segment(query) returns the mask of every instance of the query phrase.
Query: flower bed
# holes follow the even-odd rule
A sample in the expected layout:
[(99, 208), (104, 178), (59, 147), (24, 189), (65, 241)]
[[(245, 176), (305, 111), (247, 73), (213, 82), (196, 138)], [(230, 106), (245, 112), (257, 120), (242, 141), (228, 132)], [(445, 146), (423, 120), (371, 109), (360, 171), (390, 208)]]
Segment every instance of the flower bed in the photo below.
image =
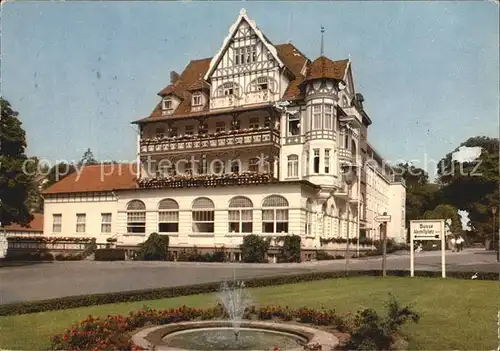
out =
[[(176, 309), (157, 310), (153, 309), (131, 312), (126, 316), (121, 315), (109, 316), (102, 318), (89, 316), (84, 320), (68, 329), (63, 333), (52, 337), (52, 349), (59, 350), (141, 350), (132, 344), (131, 337), (134, 331), (146, 326), (159, 325), (198, 320), (207, 320), (224, 318), (228, 317), (221, 306), (204, 309), (197, 309), (184, 306)], [(327, 326), (347, 333), (355, 327), (356, 318), (351, 314), (337, 315), (334, 310), (316, 310), (305, 308), (294, 310), (277, 306), (267, 306), (259, 308), (253, 307), (246, 310), (244, 318), (251, 320), (267, 320), (295, 322), (320, 326)], [(271, 350), (273, 345), (269, 345)]]
[(179, 175), (163, 177), (153, 177), (140, 180), (138, 183), (140, 188), (161, 188), (165, 187), (174, 188), (207, 187), (226, 185), (243, 185), (269, 183), (274, 179), (271, 174), (254, 172), (243, 172), (241, 173), (230, 173), (218, 175), (214, 174), (186, 175)]
[[(319, 310), (303, 307), (295, 310), (277, 305), (256, 308), (255, 306), (246, 309), (242, 318), (248, 320), (271, 320), (278, 322), (298, 323), (312, 325), (331, 333), (336, 332), (341, 332), (347, 335), (344, 345), (352, 350), (381, 350), (392, 349), (399, 336), (399, 331), (406, 322), (418, 322), (420, 316), (407, 306), (401, 306), (394, 296), (390, 295), (390, 299), (386, 307), (386, 315), (379, 315), (374, 310), (368, 309), (359, 310), (356, 314), (346, 313), (339, 315), (334, 309), (324, 310)], [(220, 304), (213, 308), (201, 309), (190, 308), (185, 306), (175, 309), (168, 309), (160, 310), (152, 309), (130, 312), (128, 316), (117, 315), (104, 318), (90, 316), (59, 335), (55, 335), (52, 339), (52, 350), (143, 350), (132, 343), (132, 336), (134, 332), (145, 327), (198, 320), (229, 319), (224, 309)], [(321, 350), (320, 345), (309, 345), (304, 346), (304, 350)], [(269, 345), (269, 350), (280, 351), (274, 345)]]

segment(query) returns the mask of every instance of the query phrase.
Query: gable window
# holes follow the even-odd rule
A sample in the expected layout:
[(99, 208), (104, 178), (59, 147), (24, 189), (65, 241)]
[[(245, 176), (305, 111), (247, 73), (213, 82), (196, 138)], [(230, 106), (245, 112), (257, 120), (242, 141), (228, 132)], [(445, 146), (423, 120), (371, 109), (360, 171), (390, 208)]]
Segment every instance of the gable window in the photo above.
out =
[(260, 76), (262, 77), (258, 77), (251, 82), (248, 86), (247, 91), (252, 92), (264, 91), (266, 90), (273, 91), (275, 86), (275, 82), (272, 78), (265, 76)]
[(111, 229), (112, 215), (111, 213), (101, 213), (101, 233), (111, 233)]
[(77, 217), (76, 226), (76, 232), (79, 233), (85, 233), (86, 229), (86, 214), (77, 214), (76, 217)]
[(333, 105), (329, 104), (325, 104), (324, 107), (324, 119), (325, 129), (328, 130), (332, 130), (333, 128), (334, 123), (333, 116)]
[(297, 112), (297, 114), (288, 116), (288, 134), (291, 136), (295, 136), (300, 134), (300, 117)]
[(262, 233), (288, 233), (288, 209), (289, 205), (287, 200), (283, 197), (279, 195), (270, 195), (263, 200), (262, 207)]
[(56, 233), (60, 233), (62, 228), (62, 214), (53, 214), (53, 225), (52, 232)]
[(256, 45), (248, 45), (250, 46), (239, 47), (234, 49), (234, 62), (237, 66), (238, 65), (249, 63), (252, 63), (256, 61)]
[(199, 93), (197, 93), (192, 96), (192, 106), (201, 106), (202, 104), (202, 95)]
[(289, 155), (288, 158), (287, 163), (288, 161), (287, 168), (287, 173), (289, 178), (299, 177), (298, 176), (298, 163), (299, 165), (298, 156), (296, 155)]
[(164, 128), (160, 127), (156, 128), (156, 137), (159, 138), (163, 138), (164, 136)]
[(324, 152), (324, 161), (325, 173), (328, 174), (330, 173), (330, 149), (325, 149)]
[(313, 161), (314, 173), (318, 174), (319, 172), (320, 154), (320, 150), (318, 149), (314, 149), (314, 156)]
[(226, 130), (226, 126), (225, 122), (216, 122), (216, 130), (215, 128), (216, 133), (218, 133), (222, 132)]
[(192, 125), (186, 125), (184, 131), (184, 135), (193, 135), (194, 130), (194, 126)]
[(175, 200), (171, 199), (164, 199), (159, 202), (158, 207), (158, 233), (177, 233), (179, 224), (179, 208), (178, 204)]
[(216, 92), (216, 96), (220, 97), (232, 95), (237, 96), (239, 96), (240, 91), (239, 87), (236, 83), (232, 82), (227, 82), (225, 83), (224, 83), (218, 87)]
[(252, 117), (254, 118), (250, 118), (249, 123), (249, 128), (252, 129), (258, 129), (260, 125), (258, 117)]
[(228, 213), (229, 223), (229, 232), (242, 233), (252, 233), (253, 209), (253, 204), (251, 200), (242, 196), (238, 196), (231, 199), (229, 203), (229, 209)]
[(312, 114), (313, 112), (313, 129), (316, 130), (320, 130), (322, 127), (322, 123), (321, 119), (322, 116), (321, 105), (313, 105)]
[(142, 201), (138, 200), (132, 200), (127, 206), (127, 233), (132, 234), (144, 234), (146, 231), (146, 206)]
[(192, 209), (192, 231), (196, 233), (214, 233), (214, 209), (215, 207), (213, 201), (207, 198), (198, 198), (193, 202)]
[(171, 110), (172, 108), (172, 99), (168, 97), (162, 100), (162, 109), (165, 110)]

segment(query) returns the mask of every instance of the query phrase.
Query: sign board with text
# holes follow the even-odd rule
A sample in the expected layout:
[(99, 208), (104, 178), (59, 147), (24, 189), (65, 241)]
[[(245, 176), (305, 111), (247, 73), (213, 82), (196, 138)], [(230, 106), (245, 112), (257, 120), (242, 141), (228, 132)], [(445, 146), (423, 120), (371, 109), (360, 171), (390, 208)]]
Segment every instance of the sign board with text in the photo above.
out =
[(374, 220), (377, 222), (391, 222), (391, 216), (389, 215), (379, 215), (375, 217), (374, 216)]
[(433, 240), (431, 241), (440, 240), (441, 242), (441, 259), (442, 277), (446, 278), (445, 267), (445, 219), (430, 219), (428, 220), (410, 220), (410, 276), (414, 277), (414, 241), (424, 241)]
[(410, 236), (412, 236), (414, 240), (440, 240), (445, 235), (445, 231), (444, 220), (411, 220), (410, 223)]

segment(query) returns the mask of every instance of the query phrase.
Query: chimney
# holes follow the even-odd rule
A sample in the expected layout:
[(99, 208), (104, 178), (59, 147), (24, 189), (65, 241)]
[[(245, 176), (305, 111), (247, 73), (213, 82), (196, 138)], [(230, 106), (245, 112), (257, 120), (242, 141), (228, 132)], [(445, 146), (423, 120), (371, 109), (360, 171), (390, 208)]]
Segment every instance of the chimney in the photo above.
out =
[(170, 82), (171, 84), (175, 84), (179, 78), (180, 76), (177, 72), (173, 71), (171, 71), (170, 76)]

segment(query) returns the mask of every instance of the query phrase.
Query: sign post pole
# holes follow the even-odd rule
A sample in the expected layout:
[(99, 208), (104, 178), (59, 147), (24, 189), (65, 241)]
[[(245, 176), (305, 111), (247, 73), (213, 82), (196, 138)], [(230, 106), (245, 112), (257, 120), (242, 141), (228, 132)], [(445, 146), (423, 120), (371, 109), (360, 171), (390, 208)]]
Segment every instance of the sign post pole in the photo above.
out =
[(381, 227), (382, 233), (381, 232), (382, 239), (381, 237), (382, 245), (382, 274), (384, 278), (386, 275), (386, 268), (387, 246), (387, 223), (391, 221), (391, 216), (386, 213), (388, 212), (384, 212), (383, 215), (379, 215), (374, 218), (374, 220), (380, 223), (382, 223)]
[(410, 277), (414, 277), (414, 238), (413, 233), (410, 232)]
[(445, 230), (445, 223), (443, 220), (441, 226), (442, 226), (441, 237), (441, 262), (442, 274), (442, 278), (446, 278), (445, 258), (445, 234), (444, 236)]
[(382, 262), (382, 274), (384, 278), (386, 276), (387, 248), (387, 222), (383, 222), (383, 243)]
[(437, 241), (441, 241), (441, 263), (442, 277), (446, 278), (445, 255), (445, 220), (441, 219), (429, 219), (425, 220), (410, 220), (410, 276), (414, 277), (414, 266), (415, 262), (414, 247), (414, 240)]

